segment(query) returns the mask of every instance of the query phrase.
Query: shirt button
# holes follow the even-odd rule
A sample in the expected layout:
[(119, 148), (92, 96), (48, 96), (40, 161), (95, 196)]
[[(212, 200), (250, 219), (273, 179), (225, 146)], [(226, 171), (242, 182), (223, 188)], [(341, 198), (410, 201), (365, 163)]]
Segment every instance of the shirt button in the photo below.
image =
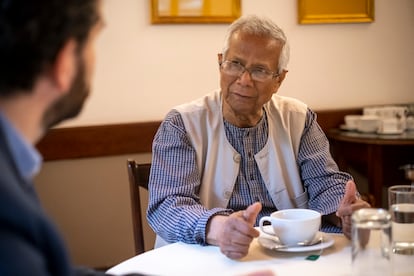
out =
[(240, 163), (241, 159), (241, 155), (239, 154), (235, 154), (237, 155), (234, 155), (233, 159), (236, 163)]

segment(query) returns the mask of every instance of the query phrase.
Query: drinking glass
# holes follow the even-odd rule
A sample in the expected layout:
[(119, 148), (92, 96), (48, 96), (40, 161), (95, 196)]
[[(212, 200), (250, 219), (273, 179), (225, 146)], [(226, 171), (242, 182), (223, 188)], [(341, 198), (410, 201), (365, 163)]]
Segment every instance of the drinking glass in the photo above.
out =
[(393, 235), (393, 250), (395, 254), (414, 255), (414, 187), (406, 185), (400, 185), (398, 186), (391, 186), (388, 193), (389, 197), (389, 206), (392, 218)]
[(364, 208), (354, 212), (352, 216), (352, 275), (358, 276), (381, 275), (392, 275), (393, 271), (392, 261), (391, 232), (391, 215), (386, 209)]
[(414, 187), (410, 185), (398, 185), (389, 187), (388, 192), (389, 209), (391, 214), (392, 224), (392, 250), (394, 254), (394, 267), (400, 271), (399, 275), (414, 275)]

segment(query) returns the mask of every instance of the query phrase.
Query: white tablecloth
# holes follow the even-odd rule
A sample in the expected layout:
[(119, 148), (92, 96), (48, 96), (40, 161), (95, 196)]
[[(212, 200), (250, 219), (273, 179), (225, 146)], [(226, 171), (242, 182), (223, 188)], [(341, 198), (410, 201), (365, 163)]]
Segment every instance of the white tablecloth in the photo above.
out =
[(132, 258), (108, 270), (108, 273), (117, 274), (122, 274), (134, 272), (138, 272), (150, 275), (210, 275), (214, 276), (231, 275), (246, 275), (250, 273), (265, 270), (269, 270), (273, 271), (275, 275), (280, 276), (304, 275), (308, 276), (315, 275), (350, 275), (351, 271), (351, 243), (343, 235), (333, 234), (329, 234), (335, 241), (334, 245), (323, 250), (320, 257), (315, 261), (306, 260), (307, 255), (320, 253), (319, 251), (295, 253), (287, 252), (280, 252), (263, 248), (255, 239), (250, 247), (249, 254), (244, 258), (240, 260), (233, 260), (229, 259), (221, 253), (218, 247), (212, 246), (204, 246), (181, 243), (172, 244), (156, 249), (147, 252)]

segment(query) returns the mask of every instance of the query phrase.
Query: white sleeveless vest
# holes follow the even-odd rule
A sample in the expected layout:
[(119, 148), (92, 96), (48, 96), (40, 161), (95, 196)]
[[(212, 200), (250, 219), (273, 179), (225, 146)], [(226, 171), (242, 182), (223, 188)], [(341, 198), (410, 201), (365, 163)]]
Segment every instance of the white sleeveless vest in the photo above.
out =
[[(220, 207), (226, 208), (232, 193), (239, 170), (241, 156), (231, 145), (226, 137), (223, 120), (221, 94), (218, 90), (193, 102), (181, 105), (175, 108), (181, 115), (187, 132), (191, 142), (196, 151), (197, 164), (201, 178), (200, 197), (203, 205), (208, 208)], [(307, 208), (308, 197), (302, 183), (298, 167), (296, 162), (307, 113), (307, 105), (295, 99), (274, 95), (270, 101), (264, 105), (267, 114), (269, 131), (268, 140), (262, 150), (254, 156), (267, 189), (277, 209), (296, 208)]]
[[(223, 120), (221, 94), (219, 90), (194, 101), (175, 107), (182, 117), (189, 138), (196, 152), (197, 160), (201, 182), (199, 195), (202, 203), (208, 209), (216, 207), (226, 208), (232, 193), (239, 170), (241, 156), (231, 145), (226, 137)], [(306, 118), (307, 106), (301, 102), (292, 98), (273, 95), (272, 99), (264, 106), (267, 115), (269, 133), (267, 142), (262, 150), (254, 156), (265, 184), (274, 204), (278, 210), (289, 208), (307, 208), (308, 196), (303, 186), (296, 161)], [(157, 234), (155, 248), (169, 244)]]

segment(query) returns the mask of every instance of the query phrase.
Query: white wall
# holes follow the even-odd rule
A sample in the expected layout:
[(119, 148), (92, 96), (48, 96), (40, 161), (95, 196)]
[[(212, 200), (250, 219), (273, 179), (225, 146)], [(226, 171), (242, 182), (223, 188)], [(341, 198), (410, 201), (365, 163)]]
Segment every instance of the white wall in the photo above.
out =
[[(108, 267), (134, 256), (134, 246), (130, 194), (126, 162), (127, 158), (133, 158), (141, 163), (150, 162), (151, 154), (130, 154), (100, 158), (92, 158), (46, 162), (35, 180), (35, 186), (41, 200), (42, 204), (57, 226), (66, 242), (71, 258), (75, 264), (91, 267)], [(155, 237), (145, 218), (146, 207), (148, 203), (148, 195), (146, 191), (141, 190), (142, 215), (144, 224), (145, 250), (153, 249)]]
[[(172, 106), (194, 99), (218, 87), (218, 76), (216, 55), (221, 49), (227, 24), (150, 25), (149, 0), (104, 0), (104, 8), (107, 24), (97, 46), (97, 67), (92, 95), (85, 109), (79, 118), (64, 125), (68, 126), (88, 125), (142, 121), (161, 120)], [(315, 109), (324, 109), (354, 107), (379, 104), (414, 102), (414, 30), (414, 0), (375, 0), (375, 23), (343, 24), (302, 25), (297, 24), (297, 0), (242, 0), (242, 13), (265, 15), (275, 20), (285, 31), (291, 43), (291, 59), (288, 76), (278, 93), (299, 98)]]

